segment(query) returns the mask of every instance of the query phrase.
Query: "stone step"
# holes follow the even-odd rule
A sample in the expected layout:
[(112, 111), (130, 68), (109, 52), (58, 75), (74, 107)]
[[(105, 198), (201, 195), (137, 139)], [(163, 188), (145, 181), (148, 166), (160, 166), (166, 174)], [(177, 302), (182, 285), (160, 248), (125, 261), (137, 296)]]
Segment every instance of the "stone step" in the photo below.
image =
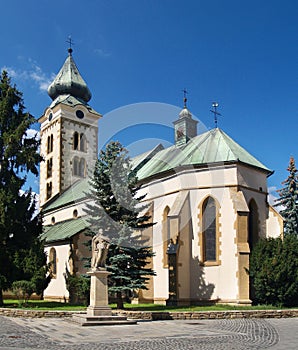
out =
[(95, 326), (114, 325), (130, 325), (135, 324), (138, 322), (135, 320), (129, 320), (124, 316), (89, 316), (85, 314), (81, 314), (77, 315), (73, 315), (71, 319), (70, 320), (81, 325), (82, 326)]

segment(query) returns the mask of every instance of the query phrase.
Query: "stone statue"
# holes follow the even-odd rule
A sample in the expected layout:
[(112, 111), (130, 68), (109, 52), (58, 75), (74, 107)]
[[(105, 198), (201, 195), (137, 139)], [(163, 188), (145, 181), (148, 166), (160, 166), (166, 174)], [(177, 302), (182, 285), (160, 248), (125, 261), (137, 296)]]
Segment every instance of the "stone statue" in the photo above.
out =
[(98, 230), (100, 231), (92, 238), (92, 253), (91, 266), (92, 270), (96, 270), (101, 268), (105, 268), (105, 264), (110, 244), (108, 238), (104, 236), (103, 237), (102, 230)]

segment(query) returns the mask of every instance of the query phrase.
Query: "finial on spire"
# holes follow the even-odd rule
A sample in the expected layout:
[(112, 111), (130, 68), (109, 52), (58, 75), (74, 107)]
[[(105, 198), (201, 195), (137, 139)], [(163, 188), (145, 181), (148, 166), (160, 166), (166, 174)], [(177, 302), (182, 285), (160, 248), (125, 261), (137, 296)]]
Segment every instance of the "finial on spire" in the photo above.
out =
[(67, 41), (65, 42), (69, 43), (68, 53), (71, 55), (73, 51), (72, 46), (73, 44), (74, 46), (74, 43), (71, 38), (71, 36), (69, 36)]
[(187, 96), (188, 92), (185, 88), (182, 90), (184, 98), (183, 99), (184, 104), (184, 108), (187, 108), (186, 102), (187, 104), (187, 99), (186, 94)]
[(217, 112), (217, 108), (219, 105), (219, 103), (218, 102), (214, 102), (213, 101), (212, 106), (214, 109), (215, 110), (210, 110), (210, 112), (214, 114), (215, 129), (216, 127), (217, 129), (218, 123), (218, 118), (216, 117), (221, 116), (222, 116), (221, 114)]

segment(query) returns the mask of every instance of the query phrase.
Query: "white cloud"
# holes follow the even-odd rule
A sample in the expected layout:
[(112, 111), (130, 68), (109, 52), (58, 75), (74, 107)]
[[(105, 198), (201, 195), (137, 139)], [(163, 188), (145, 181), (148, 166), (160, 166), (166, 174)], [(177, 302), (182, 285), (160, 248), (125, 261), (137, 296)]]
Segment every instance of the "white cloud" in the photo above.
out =
[[(37, 215), (38, 214), (40, 210), (39, 203), (39, 194), (34, 192), (32, 192), (32, 201), (34, 197), (35, 199), (35, 211), (33, 217)], [(19, 191), (20, 195), (22, 195), (27, 192), (23, 190), (21, 190)]]
[(54, 73), (48, 74), (44, 72), (43, 71), (41, 67), (36, 64), (33, 60), (29, 59), (29, 68), (24, 70), (16, 69), (12, 67), (6, 66), (2, 67), (1, 70), (5, 70), (8, 72), (9, 76), (16, 80), (24, 82), (32, 81), (36, 86), (37, 85), (40, 91), (45, 92), (50, 84), (53, 80), (55, 76), (55, 74)]
[(26, 132), (26, 138), (31, 138), (35, 137), (38, 141), (40, 138), (40, 132), (36, 130), (32, 129), (28, 129)]
[(100, 48), (95, 49), (94, 51), (98, 56), (106, 58), (111, 56), (111, 54), (107, 52)]
[(275, 206), (276, 204), (276, 200), (280, 198), (279, 197), (276, 191), (277, 191), (277, 187), (273, 186), (268, 188), (268, 203), (272, 206), (279, 212), (283, 209), (283, 206)]

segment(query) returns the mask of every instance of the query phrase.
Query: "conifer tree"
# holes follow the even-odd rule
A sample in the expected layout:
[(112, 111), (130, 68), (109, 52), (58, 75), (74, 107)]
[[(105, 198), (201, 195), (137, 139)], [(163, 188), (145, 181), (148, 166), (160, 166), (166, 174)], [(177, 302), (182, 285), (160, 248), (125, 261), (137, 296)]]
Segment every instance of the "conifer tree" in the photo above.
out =
[(110, 242), (109, 251), (107, 261), (107, 269), (112, 273), (109, 277), (109, 291), (116, 294), (118, 308), (123, 308), (123, 297), (138, 289), (146, 289), (146, 282), (150, 275), (154, 274), (153, 270), (147, 266), (148, 261), (153, 255), (152, 248), (147, 245), (147, 240), (142, 237), (142, 230), (153, 225), (149, 222), (150, 216), (139, 214), (148, 208), (140, 203), (146, 196), (138, 196), (137, 176), (132, 171), (130, 161), (127, 150), (118, 142), (111, 141), (107, 146), (105, 150), (102, 150), (96, 163), (94, 173), (91, 182), (91, 192), (92, 204), (87, 205), (86, 213), (88, 213), (91, 235), (96, 234), (100, 228)]
[(284, 207), (280, 212), (284, 219), (284, 235), (290, 234), (294, 234), (298, 235), (298, 173), (297, 169), (295, 165), (295, 160), (291, 156), (288, 168), (289, 174), (288, 178), (281, 183), (285, 186), (282, 189), (278, 190), (280, 198), (276, 200), (276, 205)]
[[(26, 174), (30, 172), (38, 176), (38, 164), (41, 159), (38, 153), (39, 142), (36, 137), (28, 137), (27, 130), (36, 121), (30, 114), (24, 112), (25, 108), (23, 104), (22, 93), (18, 91), (16, 87), (11, 85), (7, 72), (3, 71), (0, 82), (0, 306), (3, 302), (2, 292), (10, 287), (13, 281), (22, 278), (33, 278), (39, 286), (44, 283), (45, 275), (45, 256), (41, 243), (38, 238), (42, 228), (40, 220), (35, 214), (35, 198), (30, 190), (25, 192), (21, 190), (26, 181)], [(43, 282), (39, 282), (42, 274)]]

